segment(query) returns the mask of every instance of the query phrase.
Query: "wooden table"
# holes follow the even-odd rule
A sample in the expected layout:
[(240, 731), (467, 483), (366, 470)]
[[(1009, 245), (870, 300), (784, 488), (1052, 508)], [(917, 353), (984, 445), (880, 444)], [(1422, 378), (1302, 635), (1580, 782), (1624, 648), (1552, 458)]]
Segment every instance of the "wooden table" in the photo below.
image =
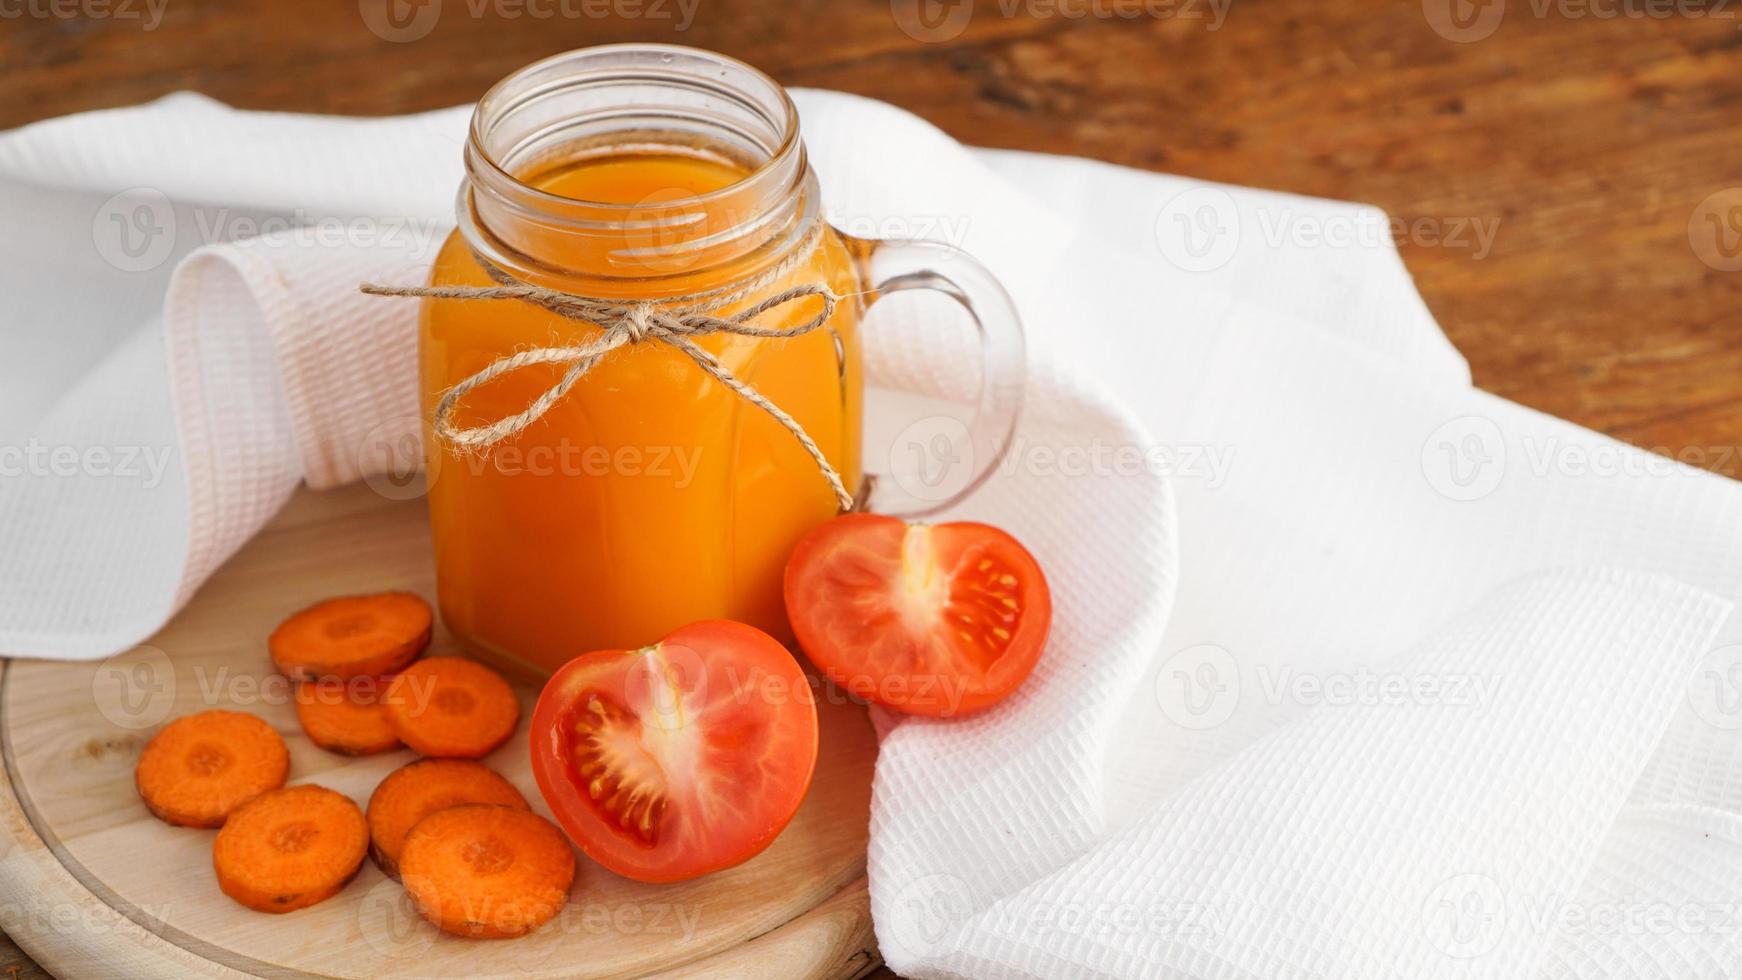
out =
[[(861, 92), (911, 109), (968, 143), (1075, 154), (1206, 178), (1376, 204), (1400, 220), (1402, 253), (1432, 311), (1471, 364), (1481, 388), (1735, 477), (1742, 471), (1742, 171), (1742, 8), (1600, 0), (1421, 0), (1328, 0), (1306, 5), (1264, 0), (969, 0), (461, 0), (399, 0), (409, 20), (383, 20), (379, 0), (157, 0), (160, 17), (142, 0), (22, 0), (23, 17), (0, 20), (1, 129), (79, 110), (135, 103), (190, 88), (242, 107), (358, 114), (400, 113), (471, 101), (496, 79), (537, 57), (588, 44), (654, 39), (718, 49), (763, 67), (784, 83)], [(0, 936), (0, 980), (44, 975)]]

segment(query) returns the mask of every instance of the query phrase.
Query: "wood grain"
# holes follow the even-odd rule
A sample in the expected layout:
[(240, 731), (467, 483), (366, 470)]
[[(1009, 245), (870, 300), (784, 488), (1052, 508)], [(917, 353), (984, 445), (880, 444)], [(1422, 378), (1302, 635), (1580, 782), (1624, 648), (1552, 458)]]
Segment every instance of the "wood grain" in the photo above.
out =
[[(1462, 44), (1436, 33), (1416, 0), (1232, 0), (1215, 30), (1210, 17), (1047, 17), (1047, 3), (980, 0), (961, 35), (929, 44), (902, 32), (893, 13), (908, 0), (698, 0), (692, 22), (648, 17), (509, 17), (516, 3), (449, 0), (427, 37), (399, 44), (370, 33), (354, 0), (308, 0), (291, 8), (268, 0), (168, 0), (160, 25), (116, 17), (0, 20), (0, 56), (10, 97), (0, 101), (0, 128), (84, 109), (131, 104), (185, 88), (250, 108), (366, 114), (397, 113), (470, 101), (500, 76), (534, 58), (582, 45), (639, 39), (710, 46), (758, 64), (786, 83), (855, 91), (905, 106), (969, 143), (1086, 155), (1143, 168), (1376, 204), (1410, 225), (1447, 230), (1459, 220), (1497, 228), (1490, 249), (1406, 236), (1400, 247), (1430, 308), (1471, 363), (1477, 384), (1504, 396), (1733, 476), (1742, 475), (1742, 274), (1701, 260), (1700, 202), (1742, 182), (1742, 11), (1733, 6), (1716, 16), (1600, 17), (1557, 3), (1504, 0), (1505, 18), (1489, 38)], [(14, 964), (0, 946), (0, 980)]]
[[(712, 47), (761, 65), (785, 83), (855, 91), (903, 105), (969, 143), (1084, 155), (1147, 168), (1379, 205), (1401, 220), (1447, 231), (1460, 221), (1498, 228), (1490, 250), (1407, 235), (1401, 248), (1431, 309), (1470, 362), (1482, 388), (1731, 475), (1742, 475), (1742, 275), (1700, 261), (1688, 228), (1702, 200), (1742, 183), (1742, 7), (1709, 16), (1576, 16), (1578, 9), (1621, 10), (1621, 4), (1515, 0), (1490, 38), (1454, 43), (1432, 30), (1420, 1), (1330, 0), (1305, 6), (1273, 0), (1228, 0), (1215, 30), (1209, 0), (1171, 0), (1174, 18), (1035, 16), (1091, 0), (979, 0), (963, 33), (940, 44), (913, 40), (892, 13), (918, 0), (696, 0), (687, 23), (672, 0), (609, 0), (608, 9), (662, 11), (668, 17), (509, 16), (519, 10), (560, 11), (563, 0), (447, 0), (429, 35), (409, 44), (386, 41), (366, 29), (358, 0), (311, 0), (290, 11), (267, 0), (168, 0), (160, 24), (146, 32), (143, 19), (21, 19), (0, 25), (0, 53), (11, 97), (0, 102), (0, 128), (87, 108), (131, 104), (187, 88), (245, 107), (364, 114), (395, 113), (463, 103), (527, 60), (582, 45), (639, 39)], [(602, 6), (567, 0), (570, 11), (598, 11)]]
[[(325, 595), (395, 589), (434, 594), (427, 523), (422, 500), (387, 501), (361, 484), (321, 495), (305, 491), (216, 575), (170, 625), (137, 650), (99, 663), (9, 661), (0, 677), (0, 906), (20, 927), (15, 936), (54, 969), (84, 974), (95, 966), (137, 977), (426, 977), (640, 977), (678, 968), (705, 975), (718, 955), (737, 976), (842, 978), (860, 974), (874, 954), (863, 877), (875, 739), (865, 709), (828, 690), (819, 699), (819, 762), (809, 793), (794, 820), (768, 849), (744, 864), (695, 881), (658, 886), (629, 881), (583, 860), (569, 904), (551, 925), (513, 942), (475, 942), (444, 935), (417, 918), (399, 885), (369, 863), (340, 895), (285, 919), (244, 910), (219, 892), (211, 872), (211, 833), (161, 824), (139, 802), (131, 774), (141, 746), (165, 720), (217, 706), (252, 713), (277, 728), (290, 744), (292, 783), (316, 782), (364, 803), (383, 776), (414, 758), (408, 750), (355, 759), (326, 752), (310, 743), (296, 724), (290, 686), (269, 668), (263, 637), (281, 617)], [(538, 688), (525, 685), (521, 729), (486, 761), (549, 816), (532, 783), (526, 721)], [(453, 641), (438, 627), (429, 656), (458, 653)]]
[(6, 936), (0, 932), (0, 978), (7, 980), (52, 980), (51, 976), (33, 961)]

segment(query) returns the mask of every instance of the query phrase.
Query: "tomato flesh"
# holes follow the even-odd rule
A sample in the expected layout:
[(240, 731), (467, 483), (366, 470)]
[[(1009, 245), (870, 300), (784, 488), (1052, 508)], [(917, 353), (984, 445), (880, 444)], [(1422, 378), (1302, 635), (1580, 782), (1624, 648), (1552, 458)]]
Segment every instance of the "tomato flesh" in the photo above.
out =
[(1050, 629), (1051, 599), (1045, 577), (1032, 555), (1010, 535), (989, 525), (965, 522), (925, 525), (877, 515), (851, 513), (821, 525), (800, 541), (785, 570), (785, 596), (788, 614), (801, 647), (832, 681), (853, 693), (902, 712), (939, 716), (977, 711), (1005, 698), (1020, 685), (1038, 661)]
[(649, 648), (590, 652), (569, 662), (551, 678), (541, 694), (531, 722), (534, 777), (559, 824), (586, 854), (616, 873), (649, 883), (686, 880), (741, 863), (765, 849), (794, 816), (809, 787), (817, 754), (818, 724), (813, 693), (793, 656), (773, 638), (744, 624), (713, 620), (684, 627)]

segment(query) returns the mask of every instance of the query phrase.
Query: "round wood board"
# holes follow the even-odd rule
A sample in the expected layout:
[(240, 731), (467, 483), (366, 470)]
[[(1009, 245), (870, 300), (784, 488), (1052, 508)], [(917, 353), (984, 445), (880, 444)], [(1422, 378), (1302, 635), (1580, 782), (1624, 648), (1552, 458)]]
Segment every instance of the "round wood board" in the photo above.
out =
[[(369, 861), (340, 896), (283, 916), (251, 912), (220, 894), (211, 869), (211, 831), (172, 827), (149, 816), (136, 794), (132, 774), (139, 749), (166, 720), (214, 706), (248, 711), (272, 723), (291, 746), (291, 784), (313, 782), (343, 792), (363, 806), (380, 778), (415, 757), (408, 750), (353, 760), (310, 744), (296, 723), (288, 686), (270, 669), (264, 638), (284, 615), (331, 595), (398, 589), (434, 596), (427, 527), (421, 500), (391, 501), (359, 486), (323, 494), (301, 492), (268, 528), (225, 566), (163, 631), (139, 648), (97, 664), (9, 660), (0, 665), (0, 927), (46, 968), (62, 976), (187, 977), (632, 977), (636, 976), (853, 977), (878, 965), (863, 879), (875, 738), (863, 707), (820, 696), (821, 750), (813, 786), (795, 820), (766, 852), (738, 867), (693, 882), (652, 886), (623, 879), (581, 856), (568, 908), (543, 930), (516, 940), (476, 941), (444, 935), (417, 917), (398, 886)], [(548, 817), (530, 773), (525, 726), (537, 689), (524, 684), (521, 730), (485, 762), (507, 776)], [(452, 640), (438, 628), (432, 654), (456, 653)]]

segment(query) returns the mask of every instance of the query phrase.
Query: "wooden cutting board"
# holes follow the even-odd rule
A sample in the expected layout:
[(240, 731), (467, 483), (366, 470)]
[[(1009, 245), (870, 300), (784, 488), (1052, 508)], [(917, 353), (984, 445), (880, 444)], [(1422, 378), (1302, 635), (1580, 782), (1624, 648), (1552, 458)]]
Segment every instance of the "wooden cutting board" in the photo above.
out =
[[(95, 975), (141, 977), (632, 977), (636, 976), (853, 977), (877, 966), (863, 876), (875, 739), (864, 709), (839, 698), (820, 697), (821, 751), (812, 789), (792, 824), (766, 852), (736, 868), (680, 885), (647, 885), (623, 879), (582, 857), (567, 910), (540, 932), (516, 940), (476, 941), (444, 935), (415, 916), (399, 887), (370, 862), (340, 895), (309, 909), (277, 916), (249, 911), (220, 894), (211, 867), (212, 832), (167, 826), (149, 816), (135, 793), (132, 774), (139, 749), (166, 720), (213, 706), (252, 712), (275, 726), (291, 746), (291, 782), (326, 785), (364, 804), (381, 777), (414, 758), (408, 750), (355, 760), (316, 748), (299, 732), (286, 685), (271, 672), (264, 639), (282, 616), (331, 595), (399, 588), (434, 597), (427, 525), (420, 500), (390, 501), (361, 486), (324, 494), (304, 493), (213, 578), (182, 613), (146, 645), (100, 663), (0, 662), (0, 926), (48, 970), (66, 978)], [(485, 761), (509, 778), (548, 817), (530, 773), (525, 726), (537, 691), (524, 685), (521, 731)], [(453, 652), (453, 641), (439, 629), (431, 652)]]

